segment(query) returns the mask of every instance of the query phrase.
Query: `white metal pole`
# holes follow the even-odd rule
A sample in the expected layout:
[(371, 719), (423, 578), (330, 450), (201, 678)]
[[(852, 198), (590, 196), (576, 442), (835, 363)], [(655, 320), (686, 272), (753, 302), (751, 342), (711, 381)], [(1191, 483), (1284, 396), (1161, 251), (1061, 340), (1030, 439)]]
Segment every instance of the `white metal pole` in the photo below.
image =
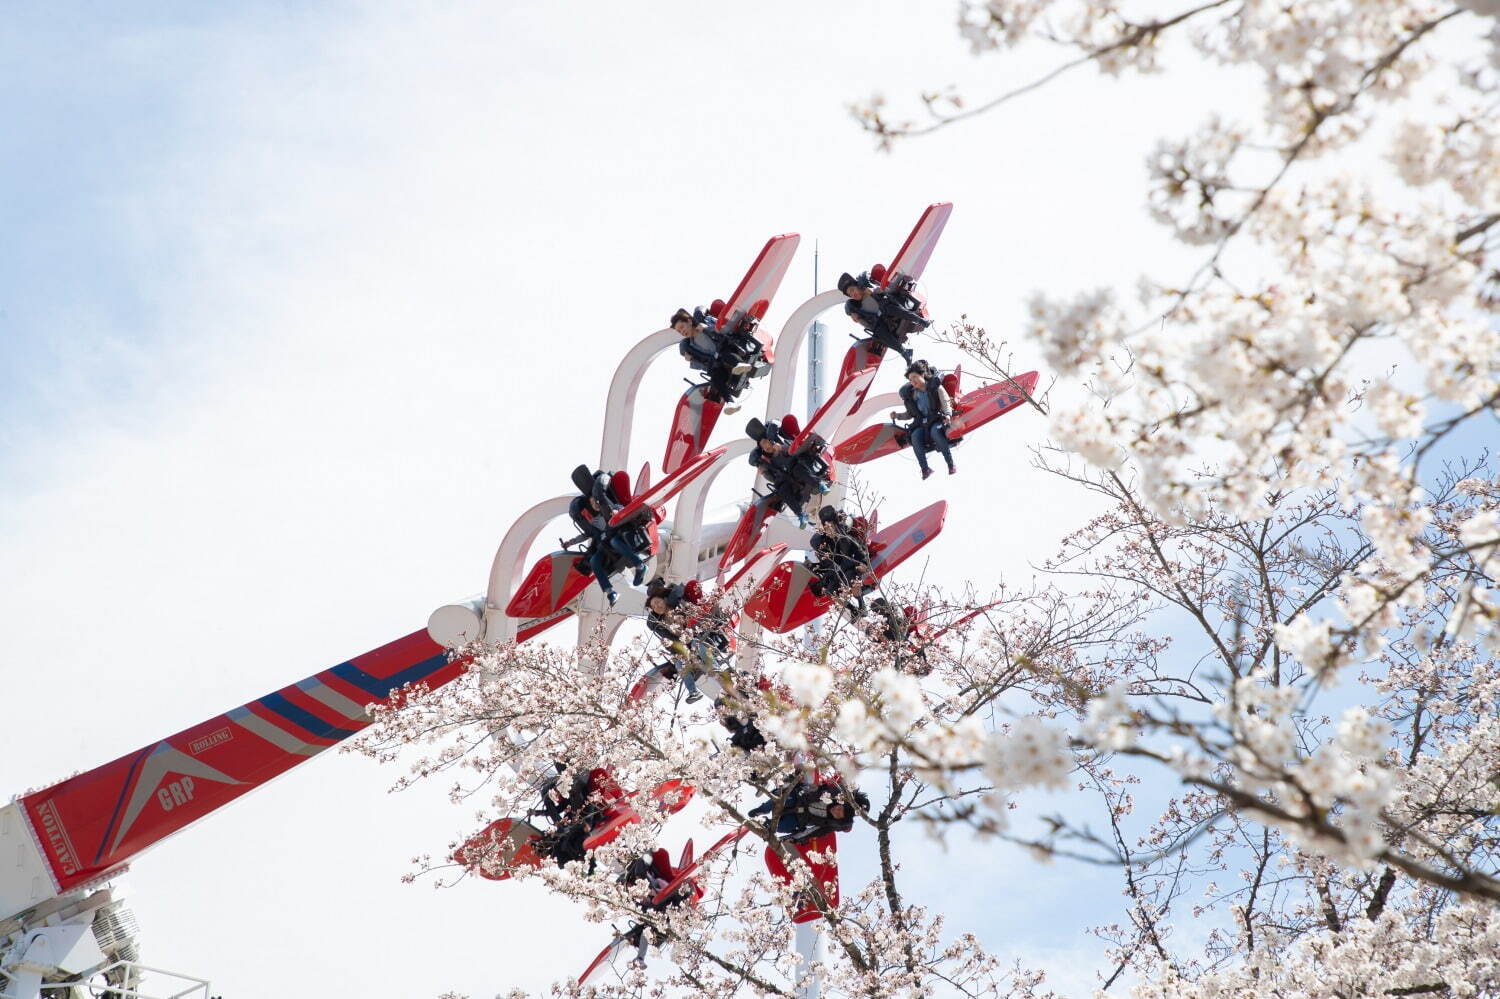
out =
[[(795, 934), (800, 963), (798, 971), (799, 977), (815, 962), (821, 964), (823, 957), (821, 921), (816, 920), (796, 925)], [(797, 999), (819, 999), (821, 992), (821, 971), (810, 975), (796, 990)]]
[[(814, 965), (820, 965), (823, 957), (820, 919), (796, 925), (795, 942), (799, 958), (798, 978), (806, 977), (796, 990), (797, 999), (819, 999), (821, 992), (821, 972), (813, 970)], [(822, 322), (814, 321), (811, 326), (807, 365), (808, 419), (814, 414), (825, 401), (826, 393), (824, 356), (826, 328)], [(817, 647), (822, 628), (820, 619), (805, 627), (803, 638), (804, 647), (810, 651)], [(815, 240), (814, 267), (814, 298), (818, 293), (818, 247)]]

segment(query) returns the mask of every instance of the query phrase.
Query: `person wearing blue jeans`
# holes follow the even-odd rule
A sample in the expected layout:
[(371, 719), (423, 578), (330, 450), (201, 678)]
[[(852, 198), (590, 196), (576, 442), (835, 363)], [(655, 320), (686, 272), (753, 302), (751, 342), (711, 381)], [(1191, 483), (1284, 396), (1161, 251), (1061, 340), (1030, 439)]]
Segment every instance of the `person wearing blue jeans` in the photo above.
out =
[(906, 369), (907, 384), (901, 388), (899, 393), (906, 410), (891, 413), (894, 419), (910, 419), (909, 432), (912, 446), (924, 480), (932, 474), (927, 459), (928, 451), (937, 450), (944, 458), (950, 475), (957, 471), (951, 452), (951, 443), (947, 436), (947, 427), (953, 416), (952, 402), (941, 382), (936, 370), (926, 360), (916, 360)]
[(612, 555), (621, 558), (626, 565), (635, 569), (634, 585), (639, 585), (644, 578), (647, 559), (620, 533), (606, 532), (594, 546), (589, 558), (588, 563), (611, 606), (616, 602), (618, 595), (610, 581), (609, 564)]
[(592, 493), (574, 498), (569, 509), (570, 517), (581, 532), (571, 543), (586, 540), (590, 543), (586, 560), (600, 587), (612, 606), (618, 597), (610, 581), (610, 561), (617, 556), (636, 570), (635, 585), (639, 585), (644, 577), (647, 556), (641, 554), (631, 542), (625, 530), (610, 527), (610, 518), (619, 508), (607, 490), (607, 479), (602, 472), (598, 474), (603, 484), (593, 489)]
[(697, 680), (705, 674), (716, 671), (719, 657), (728, 651), (729, 643), (722, 631), (722, 623), (715, 620), (706, 609), (699, 607), (700, 594), (683, 584), (668, 585), (662, 577), (657, 577), (647, 586), (647, 628), (660, 638), (673, 657), (667, 667), (682, 681), (688, 692), (687, 701), (692, 704), (703, 697), (697, 686)]

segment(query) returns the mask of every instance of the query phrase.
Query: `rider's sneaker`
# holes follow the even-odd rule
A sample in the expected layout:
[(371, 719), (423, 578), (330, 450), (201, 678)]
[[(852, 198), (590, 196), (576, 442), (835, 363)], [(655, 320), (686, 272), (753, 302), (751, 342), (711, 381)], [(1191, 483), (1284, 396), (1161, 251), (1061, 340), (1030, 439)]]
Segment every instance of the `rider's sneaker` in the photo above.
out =
[(927, 480), (933, 473), (930, 468), (923, 468), (921, 477), (923, 481)]
[(956, 464), (949, 462), (948, 465), (948, 474), (951, 475), (956, 474)]
[(606, 592), (606, 597), (610, 606), (614, 606), (618, 598), (618, 592), (612, 589), (607, 591)]
[(808, 515), (804, 512), (799, 512), (797, 516), (799, 528), (805, 529), (809, 526), (810, 522)]
[(694, 703), (702, 699), (704, 695), (698, 691), (694, 691), (685, 696), (686, 703)]
[(746, 362), (742, 362), (735, 365), (730, 369), (732, 374), (739, 375), (751, 370), (752, 364)]
[(817, 489), (820, 494), (826, 494), (832, 489), (832, 483), (826, 480), (824, 480), (819, 482)]
[(722, 412), (726, 415), (732, 415), (740, 410), (741, 405), (737, 403), (731, 403), (731, 404), (724, 406)]
[(647, 567), (644, 563), (636, 568), (633, 577), (633, 585), (639, 587), (644, 581), (647, 574)]

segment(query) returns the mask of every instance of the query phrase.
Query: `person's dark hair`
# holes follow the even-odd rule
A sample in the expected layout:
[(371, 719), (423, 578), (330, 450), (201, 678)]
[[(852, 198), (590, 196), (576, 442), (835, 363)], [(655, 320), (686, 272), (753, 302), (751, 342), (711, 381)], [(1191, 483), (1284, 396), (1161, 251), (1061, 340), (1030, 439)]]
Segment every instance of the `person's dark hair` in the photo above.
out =
[(648, 600), (658, 597), (667, 598), (670, 589), (663, 576), (657, 576), (647, 584), (646, 595)]
[(858, 283), (856, 278), (846, 271), (839, 278), (837, 282), (837, 287), (840, 293), (847, 294), (847, 290), (850, 285)]
[(833, 505), (825, 505), (820, 509), (818, 514), (820, 522), (831, 522), (838, 523), (841, 519), (840, 513)]
[(930, 377), (931, 369), (925, 360), (917, 360), (910, 363), (905, 371), (905, 375), (919, 374), (925, 378)]
[(684, 308), (679, 308), (672, 316), (669, 321), (668, 326), (670, 327), (683, 320), (693, 322), (694, 316)]

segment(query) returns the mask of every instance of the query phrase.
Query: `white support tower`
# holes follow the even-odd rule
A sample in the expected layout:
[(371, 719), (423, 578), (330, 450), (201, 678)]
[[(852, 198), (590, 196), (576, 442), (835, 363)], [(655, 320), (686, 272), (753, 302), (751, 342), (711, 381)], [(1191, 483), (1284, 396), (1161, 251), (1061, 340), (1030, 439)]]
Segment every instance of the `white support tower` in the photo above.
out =
[[(816, 921), (796, 925), (795, 941), (799, 958), (798, 975), (808, 974), (807, 980), (797, 987), (797, 999), (819, 999), (821, 992), (821, 974), (818, 968), (823, 958), (820, 922)], [(807, 365), (807, 410), (810, 415), (817, 412), (826, 400), (825, 336), (827, 329), (821, 322), (814, 320), (810, 323)], [(803, 645), (810, 650), (817, 646), (822, 629), (820, 619), (809, 624), (804, 631)], [(818, 248), (815, 242), (813, 302), (822, 298), (818, 290)]]

